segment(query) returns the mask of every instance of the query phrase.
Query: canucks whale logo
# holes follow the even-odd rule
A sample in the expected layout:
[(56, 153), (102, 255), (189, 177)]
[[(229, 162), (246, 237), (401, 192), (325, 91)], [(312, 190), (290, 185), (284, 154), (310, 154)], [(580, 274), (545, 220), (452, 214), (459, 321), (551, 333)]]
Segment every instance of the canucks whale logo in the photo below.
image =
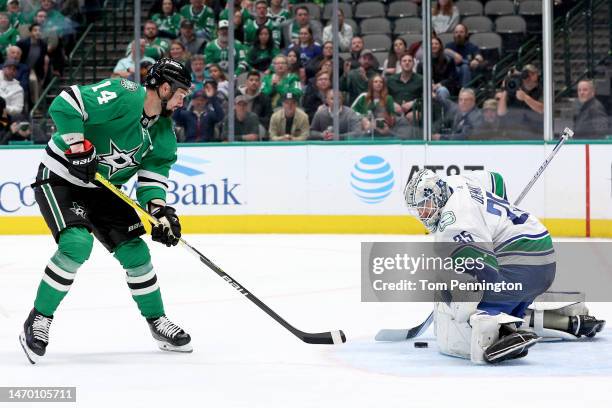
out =
[(375, 204), (382, 201), (391, 194), (394, 184), (394, 173), (389, 163), (379, 156), (370, 155), (362, 158), (355, 164), (351, 173), (351, 186), (355, 195), (362, 201), (368, 204)]

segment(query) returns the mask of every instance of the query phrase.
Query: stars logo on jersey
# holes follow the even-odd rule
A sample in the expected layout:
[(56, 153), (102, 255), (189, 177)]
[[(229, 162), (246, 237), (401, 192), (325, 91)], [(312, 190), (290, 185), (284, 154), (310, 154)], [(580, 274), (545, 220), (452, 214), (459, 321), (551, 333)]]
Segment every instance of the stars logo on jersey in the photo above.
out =
[(76, 202), (73, 202), (73, 207), (69, 209), (76, 214), (78, 216), (85, 219), (86, 217), (86, 213), (85, 209)]
[(121, 79), (120, 84), (122, 85), (121, 86), (130, 91), (135, 91), (138, 89), (139, 85), (136, 83), (132, 81), (125, 79)]
[(142, 145), (140, 145), (130, 150), (125, 150), (119, 149), (110, 139), (110, 153), (98, 155), (99, 163), (109, 167), (109, 178), (119, 171), (131, 167), (138, 167), (140, 164), (134, 157)]

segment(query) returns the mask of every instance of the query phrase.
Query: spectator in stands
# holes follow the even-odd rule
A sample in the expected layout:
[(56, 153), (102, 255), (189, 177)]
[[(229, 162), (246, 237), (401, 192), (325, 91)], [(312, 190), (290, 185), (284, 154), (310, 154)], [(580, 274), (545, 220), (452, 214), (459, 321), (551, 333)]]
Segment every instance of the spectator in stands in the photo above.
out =
[(310, 120), (312, 122), (314, 116), (319, 107), (325, 104), (327, 92), (332, 87), (331, 74), (325, 71), (319, 71), (316, 76), (314, 83), (308, 84), (305, 89), (303, 101), (302, 105)]
[(4, 63), (2, 70), (0, 73), (0, 96), (6, 101), (6, 110), (9, 115), (16, 115), (22, 113), (24, 106), (24, 91), (16, 77), (19, 61), (7, 59)]
[(364, 43), (362, 37), (354, 36), (351, 42), (351, 46), (350, 50), (351, 60), (345, 61), (344, 65), (344, 69), (345, 73), (348, 69), (357, 69), (360, 65), (359, 60), (362, 52), (364, 48)]
[(362, 126), (364, 130), (379, 135), (391, 135), (391, 130), (395, 125), (395, 108), (393, 99), (389, 93), (384, 77), (379, 74), (375, 74), (368, 82), (367, 92), (363, 93), (356, 98), (351, 107), (356, 112), (362, 115)]
[(180, 35), (178, 39), (182, 43), (186, 49), (191, 55), (202, 54), (206, 43), (203, 38), (199, 38), (195, 35), (193, 22), (189, 20), (183, 20), (180, 24)]
[(294, 97), (302, 94), (300, 78), (295, 73), (289, 73), (288, 60), (286, 56), (282, 55), (277, 55), (274, 60), (274, 72), (263, 77), (263, 82), (261, 92), (271, 98), (273, 108), (274, 107), (282, 106), (281, 96), (285, 94), (290, 94)]
[(282, 109), (278, 109), (272, 116), (270, 120), (269, 135), (271, 141), (280, 141), (307, 140), (309, 133), (309, 123), (307, 114), (304, 111), (297, 107), (298, 103), (299, 95), (288, 92), (283, 95)]
[(6, 101), (0, 96), (0, 145), (4, 145), (8, 144), (12, 137), (10, 126), (11, 120), (9, 115), (6, 110)]
[[(511, 71), (509, 76), (504, 82), (504, 89), (495, 96), (498, 101), (498, 116), (503, 117), (502, 123), (505, 130), (512, 139), (520, 139), (541, 138), (543, 129), (543, 116), (544, 106), (540, 99), (542, 98), (542, 91), (539, 82), (539, 70), (533, 65), (529, 64), (524, 66), (520, 72), (516, 71)], [(508, 93), (507, 85), (516, 77), (520, 78), (520, 86)]]
[[(255, 113), (249, 111), (247, 99), (244, 95), (239, 95), (235, 97), (234, 136), (236, 141), (256, 141), (261, 140), (260, 135), (260, 124), (259, 119)], [(226, 118), (223, 127), (222, 139), (225, 141), (229, 139), (229, 128), (228, 119)]]
[(19, 0), (9, 0), (7, 3), (7, 14), (9, 18), (11, 26), (15, 26), (18, 22), (18, 24), (25, 24), (31, 17), (26, 15), (22, 12), (21, 7)]
[[(166, 39), (158, 37), (158, 26), (153, 20), (149, 20), (144, 23), (143, 34), (143, 38), (145, 41), (145, 48), (144, 55), (154, 60), (162, 59), (168, 53), (170, 46), (170, 42)], [(131, 50), (131, 42), (128, 49)]]
[[(9, 116), (10, 122), (6, 143), (10, 144), (13, 143), (44, 143), (48, 142), (48, 138), (40, 128), (39, 126), (32, 127), (32, 126), (27, 115), (21, 114)], [(0, 119), (0, 123), (4, 120)]]
[(253, 44), (258, 39), (260, 30), (263, 27), (267, 27), (271, 34), (271, 39), (276, 47), (280, 47), (281, 43), (281, 30), (277, 23), (276, 23), (268, 16), (268, 6), (266, 0), (257, 0), (255, 4), (255, 18), (244, 23), (245, 44)]
[(292, 50), (296, 50), (299, 54), (301, 65), (305, 67), (311, 59), (318, 57), (322, 52), (322, 48), (319, 43), (314, 41), (311, 27), (308, 26), (300, 28), (299, 33), (299, 43), (293, 43), (288, 47), (287, 52)]
[(300, 57), (299, 51), (295, 49), (292, 49), (287, 52), (288, 73), (297, 75), (302, 85), (305, 85), (306, 79), (305, 69), (302, 64)]
[(286, 24), (283, 28), (283, 40), (286, 47), (293, 43), (294, 44), (299, 45), (300, 39), (300, 29), (304, 27), (310, 27), (311, 29), (313, 40), (316, 42), (321, 43), (322, 39), (322, 25), (317, 21), (311, 20), (308, 8), (304, 6), (300, 6), (295, 9), (295, 17)]
[[(333, 112), (334, 94), (333, 89), (329, 89), (326, 93), (325, 105), (321, 106), (314, 115), (310, 129), (310, 139), (319, 140), (332, 140), (336, 138), (333, 132)], [(358, 137), (362, 134), (361, 121), (360, 115), (344, 104), (342, 93), (338, 93), (338, 101), (339, 139), (350, 139)]]
[(205, 86), (208, 81), (212, 81), (216, 84), (217, 92), (217, 96), (224, 102), (227, 100), (229, 92), (229, 82), (225, 73), (218, 64), (213, 63), (207, 65), (208, 75), (211, 77), (205, 81)]
[(340, 89), (348, 93), (350, 103), (354, 102), (357, 97), (368, 90), (368, 81), (378, 72), (375, 68), (375, 57), (372, 51), (366, 49), (361, 51), (359, 59), (360, 66), (358, 68), (352, 69), (340, 77)]
[[(432, 62), (432, 75), (433, 91), (436, 92), (439, 97), (447, 98), (451, 95), (456, 95), (459, 88), (457, 73), (455, 69), (454, 63), (445, 53), (442, 41), (437, 37), (432, 37)], [(419, 64), (417, 71), (420, 74), (422, 74), (423, 65)]]
[(283, 0), (270, 0), (270, 6), (268, 10), (268, 14), (271, 19), (280, 27), (292, 16), (288, 9), (283, 7)]
[[(153, 64), (150, 60), (145, 60), (140, 62), (140, 84), (143, 85), (148, 72), (148, 70)], [(136, 82), (136, 77), (135, 72), (136, 71), (132, 72), (128, 75), (127, 79), (133, 82)]]
[(403, 38), (399, 37), (394, 40), (393, 45), (393, 49), (389, 51), (388, 57), (383, 64), (383, 72), (385, 76), (389, 76), (401, 72), (401, 67), (400, 60), (402, 56), (406, 53), (407, 49), (407, 43)]
[(270, 118), (272, 114), (272, 107), (270, 98), (261, 92), (261, 74), (257, 71), (249, 71), (245, 85), (238, 88), (239, 94), (244, 96), (248, 105), (248, 110), (256, 115), (259, 119), (260, 123), (264, 129), (268, 129)]
[(15, 45), (19, 39), (18, 30), (13, 26), (11, 26), (10, 21), (8, 15), (4, 12), (0, 12), (0, 51), (3, 57), (6, 55), (6, 48), (10, 45)]
[(157, 24), (159, 31), (159, 37), (174, 39), (178, 37), (179, 33), (181, 19), (181, 15), (176, 12), (175, 5), (173, 0), (162, 0), (162, 6), (161, 13), (152, 14), (151, 20)]
[[(58, 33), (57, 28), (50, 23), (47, 18), (47, 12), (44, 10), (39, 10), (35, 13), (34, 22), (40, 25), (42, 34), (42, 38), (47, 44), (47, 54), (49, 58), (49, 67), (48, 71), (52, 71), (55, 76), (60, 76), (62, 75), (65, 63), (65, 52), (63, 42)], [(48, 74), (46, 78), (51, 77)]]
[(453, 42), (446, 44), (446, 52), (450, 54), (455, 63), (460, 83), (463, 88), (469, 83), (476, 72), (483, 70), (485, 65), (484, 59), (478, 47), (469, 41), (469, 35), (468, 28), (462, 24), (458, 24), (453, 31)]
[(201, 90), (197, 91), (193, 96), (189, 109), (180, 109), (175, 111), (172, 116), (175, 122), (177, 128), (177, 136), (181, 142), (185, 142), (194, 143), (215, 141), (215, 126), (223, 120), (224, 115), (220, 99), (217, 97), (214, 85), (210, 85)]
[[(351, 45), (353, 37), (353, 31), (351, 26), (344, 21), (344, 13), (342, 9), (338, 9), (338, 23), (339, 29), (338, 36), (339, 44), (338, 44), (340, 52), (347, 52), (351, 50)], [(322, 40), (324, 43), (331, 42), (333, 38), (332, 34), (332, 21), (330, 20), (328, 25), (323, 30)]]
[(474, 134), (474, 132), (481, 128), (483, 120), (482, 114), (476, 105), (476, 96), (474, 90), (470, 88), (463, 88), (459, 93), (458, 104), (447, 98), (439, 98), (436, 96), (437, 101), (442, 104), (445, 110), (445, 116), (448, 120), (448, 133), (444, 134), (436, 133), (432, 135), (432, 140), (465, 140)]
[(414, 117), (414, 112), (415, 104), (422, 98), (423, 92), (423, 81), (421, 75), (414, 73), (414, 57), (408, 53), (404, 53), (399, 60), (401, 69), (399, 73), (390, 76), (387, 80), (387, 84), (389, 93), (393, 98), (396, 105), (396, 113), (401, 116), (399, 123), (406, 121), (412, 124)]
[[(306, 78), (307, 82), (311, 80), (320, 70), (324, 65), (325, 62), (329, 62), (332, 63), (333, 57), (333, 43), (330, 41), (324, 43), (322, 49), (322, 53), (318, 56), (311, 59), (305, 67)], [(339, 67), (343, 67), (344, 63), (343, 58), (339, 57)]]
[(452, 32), (459, 21), (460, 17), (458, 8), (454, 5), (453, 0), (437, 0), (433, 6), (431, 20), (433, 30), (438, 34)]
[(175, 60), (180, 62), (184, 65), (189, 68), (191, 59), (191, 55), (187, 51), (184, 45), (179, 41), (175, 40), (170, 44), (169, 53), (170, 57)]
[[(229, 64), (228, 60), (229, 54), (228, 49), (230, 48), (228, 36), (228, 30), (229, 24), (227, 20), (220, 20), (218, 27), (218, 36), (216, 40), (212, 41), (207, 44), (204, 52), (207, 63), (217, 63), (226, 74), (228, 72)], [(240, 41), (235, 40), (231, 48), (234, 50), (234, 74), (237, 76), (248, 70), (248, 65), (246, 61), (246, 56), (245, 49)]]
[[(117, 77), (128, 78), (134, 71), (136, 66), (135, 61), (136, 56), (135, 53), (135, 46), (133, 42), (132, 44), (131, 51), (129, 55), (119, 60), (114, 68), (112, 76)], [(142, 57), (140, 62), (138, 64), (139, 67), (142, 62), (147, 61), (153, 63), (156, 61), (151, 58), (144, 55), (145, 45), (145, 40), (141, 38), (140, 43), (140, 52)]]
[(245, 37), (244, 24), (250, 21), (250, 19), (244, 20), (243, 13), (240, 9), (235, 9), (234, 14), (234, 40), (240, 41), (245, 47), (246, 50), (249, 47), (245, 45)]
[(203, 89), (206, 78), (205, 67), (205, 60), (203, 55), (199, 54), (195, 55), (191, 58), (190, 68), (191, 66), (191, 77), (193, 89), (194, 93), (202, 89)]
[(596, 97), (594, 84), (592, 80), (581, 80), (577, 86), (578, 103), (574, 117), (574, 138), (593, 139), (602, 137), (609, 134), (609, 120), (605, 110), (602, 104)]
[(503, 139), (503, 132), (500, 126), (500, 119), (497, 113), (498, 102), (494, 99), (486, 99), (482, 106), (482, 113), (483, 119), (481, 124), (478, 128), (474, 129), (474, 132), (466, 137), (469, 140), (484, 140)]
[(262, 72), (268, 73), (271, 64), (273, 60), (280, 52), (279, 48), (276, 46), (272, 36), (272, 31), (265, 25), (257, 28), (256, 38), (247, 55), (247, 61), (251, 68), (255, 69)]
[[(245, 22), (253, 18), (252, 12), (252, 4), (251, 0), (234, 0), (234, 10), (239, 12), (241, 15), (241, 21)], [(219, 14), (218, 20), (228, 20), (230, 2), (226, 0), (226, 6)]]
[(44, 83), (47, 76), (49, 65), (49, 58), (47, 55), (47, 44), (41, 37), (41, 30), (38, 24), (34, 23), (29, 26), (30, 37), (17, 41), (17, 46), (9, 46), (7, 53), (7, 58), (21, 61), (17, 76), (25, 92), (25, 99), (28, 104), (36, 102), (40, 94), (42, 85)]
[(32, 106), (31, 102), (37, 100), (38, 96), (37, 89), (38, 80), (36, 74), (27, 64), (28, 60), (23, 58), (23, 53), (19, 46), (9, 46), (7, 49), (7, 59), (18, 61), (20, 62), (17, 68), (16, 80), (17, 79), (24, 90), (24, 96), (26, 104)]
[(195, 33), (198, 38), (202, 38), (209, 40), (215, 37), (216, 30), (214, 10), (204, 4), (204, 0), (190, 0), (188, 5), (183, 6), (180, 10), (180, 13), (184, 19), (192, 22), (195, 29)]

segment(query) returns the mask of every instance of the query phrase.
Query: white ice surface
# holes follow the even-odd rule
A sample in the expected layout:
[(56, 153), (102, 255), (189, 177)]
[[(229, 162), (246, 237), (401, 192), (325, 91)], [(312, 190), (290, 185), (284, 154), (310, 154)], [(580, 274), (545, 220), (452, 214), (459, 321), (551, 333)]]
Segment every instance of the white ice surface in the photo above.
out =
[[(77, 386), (77, 407), (270, 407), (512, 407), (528, 405), (535, 407), (612, 407), (612, 330), (607, 329), (591, 342), (537, 344), (526, 359), (497, 366), (475, 366), (467, 361), (438, 355), (430, 331), (421, 340), (429, 341), (429, 349), (414, 349), (412, 342), (387, 344), (372, 340), (379, 328), (406, 328), (420, 323), (430, 312), (431, 304), (360, 303), (360, 241), (408, 240), (405, 236), (229, 235), (191, 235), (187, 239), (294, 326), (309, 332), (344, 329), (349, 342), (341, 346), (320, 346), (303, 344), (182, 249), (150, 245), (168, 316), (189, 331), (193, 338), (194, 354), (172, 354), (158, 350), (126, 287), (124, 274), (117, 261), (96, 244), (91, 260), (80, 270), (69, 294), (57, 311), (51, 330), (51, 342), (43, 361), (34, 367), (28, 363), (18, 343), (18, 334), (32, 304), (42, 272), (55, 246), (50, 236), (0, 236), (0, 386)], [(612, 304), (599, 303), (590, 305), (594, 315), (612, 321)]]

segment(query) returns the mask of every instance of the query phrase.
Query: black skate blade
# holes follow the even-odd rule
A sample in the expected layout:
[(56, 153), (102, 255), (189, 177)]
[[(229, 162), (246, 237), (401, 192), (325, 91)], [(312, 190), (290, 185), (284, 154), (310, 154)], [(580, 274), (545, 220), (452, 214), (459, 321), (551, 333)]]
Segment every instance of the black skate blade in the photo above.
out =
[(40, 357), (31, 350), (29, 348), (27, 345), (25, 337), (25, 333), (22, 332), (19, 337), (20, 343), (23, 350), (27, 358), (32, 365), (35, 365), (38, 361)]

